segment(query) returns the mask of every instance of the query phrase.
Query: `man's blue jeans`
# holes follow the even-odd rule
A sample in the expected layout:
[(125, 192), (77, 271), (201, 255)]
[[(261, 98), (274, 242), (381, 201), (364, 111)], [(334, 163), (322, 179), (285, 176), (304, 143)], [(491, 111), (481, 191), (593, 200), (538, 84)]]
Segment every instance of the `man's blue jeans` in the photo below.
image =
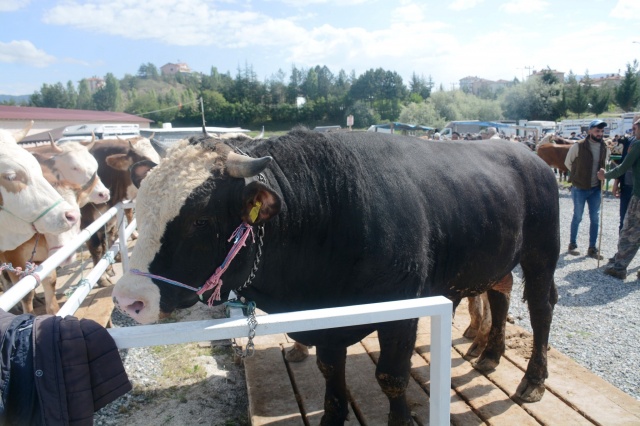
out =
[(599, 227), (599, 211), (601, 203), (601, 192), (600, 185), (587, 190), (584, 190), (572, 187), (571, 191), (574, 209), (571, 225), (570, 238), (570, 243), (576, 244), (578, 229), (583, 216), (585, 201), (588, 205), (590, 222), (589, 235), (589, 247), (595, 247), (597, 239)]

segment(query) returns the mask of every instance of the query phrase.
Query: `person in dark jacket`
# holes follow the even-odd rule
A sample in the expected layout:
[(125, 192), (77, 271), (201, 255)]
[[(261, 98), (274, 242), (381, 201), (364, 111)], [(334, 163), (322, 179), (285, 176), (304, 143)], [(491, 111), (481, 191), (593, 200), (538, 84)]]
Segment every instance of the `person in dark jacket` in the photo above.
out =
[(49, 315), (35, 316), (28, 314), (17, 316), (0, 310), (0, 425), (41, 425), (48, 426), (67, 425), (80, 426), (93, 424), (93, 413), (132, 389), (114, 341), (106, 330), (94, 321), (86, 319), (79, 320), (71, 315), (65, 318)]
[[(614, 183), (612, 189), (612, 194), (616, 197), (620, 197), (620, 203), (619, 210), (620, 216), (619, 227), (619, 231), (622, 229), (625, 216), (633, 191), (633, 170), (628, 168), (627, 172), (619, 178), (614, 180)], [(620, 143), (624, 146), (621, 155), (620, 163), (624, 161), (628, 152), (629, 147), (635, 140), (635, 136), (625, 137), (620, 139)], [(633, 127), (635, 130), (635, 123)]]
[(572, 184), (571, 191), (574, 209), (570, 232), (570, 243), (568, 247), (568, 253), (575, 255), (579, 254), (577, 240), (578, 229), (583, 215), (585, 203), (588, 204), (590, 222), (588, 256), (597, 259), (603, 259), (596, 247), (599, 225), (599, 213), (601, 201), (601, 185), (597, 175), (598, 170), (605, 167), (608, 156), (608, 150), (603, 140), (604, 129), (607, 125), (604, 121), (597, 119), (590, 123), (587, 137), (571, 146), (565, 160), (565, 165), (570, 172), (570, 180)]

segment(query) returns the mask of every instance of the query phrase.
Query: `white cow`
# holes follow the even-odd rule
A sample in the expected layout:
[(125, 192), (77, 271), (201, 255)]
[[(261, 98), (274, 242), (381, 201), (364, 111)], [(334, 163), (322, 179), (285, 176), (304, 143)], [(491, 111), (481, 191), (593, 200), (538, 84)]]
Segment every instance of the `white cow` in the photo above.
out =
[(16, 144), (4, 143), (0, 145), (0, 251), (12, 250), (31, 238), (36, 232), (54, 234), (58, 234), (68, 230), (79, 220), (80, 214), (78, 207), (71, 206), (67, 201), (63, 200), (58, 192), (45, 180), (41, 167), (32, 154)]

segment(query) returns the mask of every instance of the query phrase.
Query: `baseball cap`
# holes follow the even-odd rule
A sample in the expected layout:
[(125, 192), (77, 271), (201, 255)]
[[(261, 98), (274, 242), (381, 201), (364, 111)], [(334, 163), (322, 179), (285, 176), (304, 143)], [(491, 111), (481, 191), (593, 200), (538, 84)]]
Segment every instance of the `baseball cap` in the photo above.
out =
[(605, 127), (607, 127), (607, 123), (601, 120), (597, 119), (590, 122), (589, 129), (591, 129), (595, 127), (597, 127), (601, 129)]

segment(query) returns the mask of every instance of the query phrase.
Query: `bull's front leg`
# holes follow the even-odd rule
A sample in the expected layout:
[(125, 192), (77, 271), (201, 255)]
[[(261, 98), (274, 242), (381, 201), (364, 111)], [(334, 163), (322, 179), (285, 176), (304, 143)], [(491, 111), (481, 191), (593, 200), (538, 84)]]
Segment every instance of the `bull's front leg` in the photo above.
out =
[(388, 426), (409, 426), (413, 424), (410, 408), (406, 400), (406, 389), (410, 380), (411, 358), (415, 345), (417, 326), (417, 320), (406, 320), (382, 324), (378, 330), (378, 336), (380, 344), (380, 356), (376, 371), (376, 378), (382, 390), (388, 398), (390, 405), (390, 410), (388, 418)]
[(56, 287), (57, 275), (55, 269), (50, 275), (44, 278), (41, 282), (44, 292), (46, 313), (54, 315), (60, 310), (59, 305), (56, 298), (55, 287)]
[(323, 426), (338, 426), (343, 425), (347, 418), (348, 414), (348, 400), (345, 375), (346, 356), (347, 352), (346, 348), (330, 348), (323, 346), (317, 346), (317, 365), (325, 379), (326, 384), (324, 406), (324, 412), (320, 424)]

